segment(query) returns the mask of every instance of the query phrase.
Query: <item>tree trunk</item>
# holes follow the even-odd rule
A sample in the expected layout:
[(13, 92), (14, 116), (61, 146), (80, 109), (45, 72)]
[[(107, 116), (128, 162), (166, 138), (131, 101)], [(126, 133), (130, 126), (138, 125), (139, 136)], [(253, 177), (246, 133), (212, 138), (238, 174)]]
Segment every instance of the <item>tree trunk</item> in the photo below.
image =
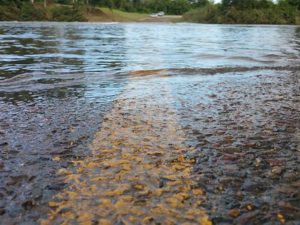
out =
[(34, 0), (30, 0), (32, 4), (34, 4)]
[(44, 8), (48, 7), (47, 6), (47, 0), (44, 0)]

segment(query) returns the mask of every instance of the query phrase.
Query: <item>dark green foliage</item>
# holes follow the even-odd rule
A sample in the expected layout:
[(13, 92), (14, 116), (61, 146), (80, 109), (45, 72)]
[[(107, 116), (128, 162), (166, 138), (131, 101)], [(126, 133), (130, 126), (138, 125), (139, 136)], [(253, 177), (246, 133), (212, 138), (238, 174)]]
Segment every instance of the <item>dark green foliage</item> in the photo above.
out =
[(57, 0), (57, 3), (67, 5), (65, 4), (70, 4), (73, 2), (70, 0)]
[(52, 17), (51, 15), (51, 20), (56, 21), (64, 21), (68, 22), (77, 21), (86, 21), (86, 19), (84, 16), (83, 11), (84, 10), (79, 7), (75, 6), (73, 7), (65, 6), (61, 6), (59, 7), (55, 7), (51, 9)]
[(293, 6), (294, 6), (300, 10), (300, 0), (287, 0), (288, 4), (292, 5)]
[(273, 4), (274, 3), (270, 0), (223, 0), (222, 3), (222, 7), (226, 9), (227, 8), (233, 7), (237, 9), (241, 9), (245, 10), (250, 9), (255, 9), (268, 8), (272, 6)]
[(269, 0), (223, 0), (221, 4), (217, 5), (209, 4), (203, 7), (198, 8), (191, 11), (185, 14), (184, 17), (185, 20), (193, 22), (210, 23), (227, 23), (250, 24), (299, 24), (300, 13), (298, 9), (297, 9), (300, 5), (296, 4), (299, 0), (282, 0), (277, 4), (276, 4)]
[(133, 1), (133, 5), (132, 8), (137, 10), (138, 11), (153, 13), (156, 12), (163, 11), (168, 14), (172, 14), (179, 15), (184, 13), (191, 9), (191, 4), (186, 0), (148, 0), (143, 3), (141, 3), (141, 1), (136, 0), (136, 2)]
[(170, 14), (180, 15), (186, 12), (191, 9), (191, 5), (185, 0), (173, 0), (172, 2), (171, 0), (169, 7), (168, 6), (166, 12)]
[(1, 0), (0, 9), (0, 20), (9, 21), (13, 20), (32, 21), (38, 21), (47, 20), (47, 18), (45, 10), (38, 8), (34, 6), (28, 1), (22, 1), (18, 0), (14, 1)]
[[(84, 16), (84, 7), (81, 7), (77, 4), (73, 6), (56, 6), (49, 8), (45, 9), (43, 6), (43, 1), (36, 1), (36, 4), (32, 5), (29, 0), (23, 1), (19, 0), (11, 1), (4, 0), (0, 0), (0, 20), (5, 21), (17, 20), (18, 21), (44, 21), (48, 20), (59, 21), (86, 21), (86, 18)], [(69, 1), (70, 3), (73, 1)]]
[(211, 4), (207, 4), (206, 6), (200, 8), (194, 9), (190, 11), (184, 15), (184, 19), (185, 21), (203, 23), (218, 23), (219, 19), (219, 10), (217, 6)]
[(23, 3), (20, 12), (20, 20), (25, 21), (40, 21), (47, 20), (46, 14), (44, 10), (39, 9), (34, 6), (31, 5), (33, 4), (27, 3)]
[(18, 20), (19, 18), (19, 13), (20, 13), (18, 9), (14, 7), (8, 7), (4, 5), (0, 5), (0, 20), (3, 21), (11, 21)]
[(199, 0), (195, 2), (192, 2), (192, 7), (203, 7), (209, 4), (210, 4), (209, 0)]

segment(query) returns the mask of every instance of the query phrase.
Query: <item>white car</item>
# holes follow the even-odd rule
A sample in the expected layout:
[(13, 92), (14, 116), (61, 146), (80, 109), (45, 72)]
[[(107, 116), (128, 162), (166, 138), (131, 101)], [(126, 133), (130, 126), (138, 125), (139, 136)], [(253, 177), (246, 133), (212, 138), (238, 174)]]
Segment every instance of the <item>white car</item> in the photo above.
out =
[(158, 17), (158, 14), (152, 14), (149, 16), (154, 17)]
[(158, 12), (157, 15), (160, 16), (164, 16), (166, 14), (162, 11), (160, 12)]
[(149, 15), (152, 17), (160, 17), (165, 15), (166, 14), (162, 11), (160, 12)]

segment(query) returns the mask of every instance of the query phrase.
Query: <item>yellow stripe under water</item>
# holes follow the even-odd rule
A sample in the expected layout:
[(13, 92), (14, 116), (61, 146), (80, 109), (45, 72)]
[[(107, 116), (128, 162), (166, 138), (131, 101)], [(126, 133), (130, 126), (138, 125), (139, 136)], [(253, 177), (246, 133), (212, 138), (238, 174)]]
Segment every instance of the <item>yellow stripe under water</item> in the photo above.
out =
[(116, 224), (120, 222), (124, 224), (193, 224), (212, 225), (201, 205), (205, 198), (202, 191), (192, 178), (191, 171), (194, 162), (185, 158), (185, 153), (194, 149), (188, 149), (182, 144), (185, 140), (185, 135), (176, 120), (176, 114), (172, 104), (172, 96), (167, 85), (149, 80), (145, 83), (138, 81), (130, 83), (124, 92), (116, 101), (111, 112), (106, 115), (101, 129), (96, 135), (92, 144), (93, 156), (74, 162), (77, 166), (77, 172), (71, 172), (63, 169), (59, 171), (60, 175), (65, 176), (65, 181), (71, 185), (57, 195), (49, 204), (54, 209), (49, 214), (48, 219), (40, 221), (42, 225), (51, 224), (82, 224), (86, 225), (93, 224)]

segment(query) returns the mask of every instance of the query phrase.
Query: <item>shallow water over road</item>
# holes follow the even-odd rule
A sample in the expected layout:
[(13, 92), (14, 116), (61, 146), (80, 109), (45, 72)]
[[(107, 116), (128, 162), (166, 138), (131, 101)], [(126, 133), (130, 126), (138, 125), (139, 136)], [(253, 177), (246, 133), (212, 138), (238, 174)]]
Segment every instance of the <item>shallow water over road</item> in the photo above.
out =
[(0, 23), (0, 53), (1, 57), (0, 66), (0, 91), (15, 92), (19, 90), (32, 91), (74, 86), (83, 86), (87, 95), (99, 92), (99, 84), (114, 83), (110, 80), (117, 74), (117, 79), (133, 71), (154, 70), (168, 69), (173, 71), (177, 74), (194, 72), (198, 74), (205, 68), (207, 73), (222, 73), (222, 69), (231, 70), (245, 70), (254, 67), (268, 67), (297, 66), (299, 59), (299, 44), (300, 28), (291, 26), (253, 26), (174, 24), (124, 24), (60, 23)]
[(175, 24), (143, 24), (43, 23), (0, 23), (0, 220), (0, 224), (33, 224), (37, 223), (98, 224), (120, 224), (163, 223), (220, 224), (297, 224), (300, 219), (299, 173), (300, 84), (300, 28), (293, 26), (262, 26)]

